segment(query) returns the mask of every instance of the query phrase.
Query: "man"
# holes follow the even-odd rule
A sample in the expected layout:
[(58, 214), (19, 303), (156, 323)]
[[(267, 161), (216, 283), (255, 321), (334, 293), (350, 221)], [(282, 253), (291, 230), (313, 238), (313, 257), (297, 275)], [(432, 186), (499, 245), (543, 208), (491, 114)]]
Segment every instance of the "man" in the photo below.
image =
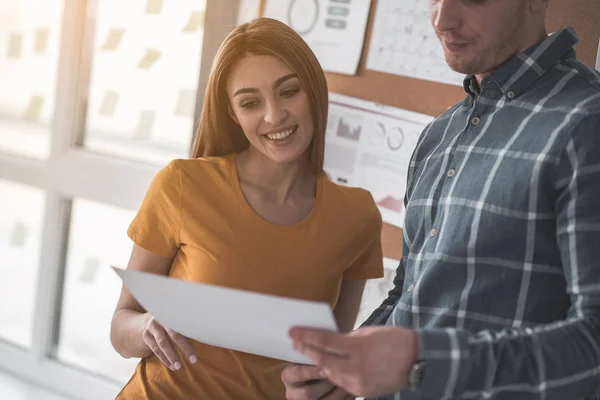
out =
[(317, 366), (289, 366), (282, 375), (289, 399), (343, 399), (361, 396), (385, 399), (600, 399), (600, 74), (576, 60), (572, 47), (577, 41), (574, 31), (568, 28), (547, 36), (545, 18), (548, 0), (430, 0), (431, 19), (451, 68), (468, 75), (464, 83), (467, 98), (440, 116), (424, 130), (412, 157), (408, 178), (402, 259), (390, 295), (360, 329), (345, 335), (295, 327), (290, 333), (296, 348), (315, 362)]

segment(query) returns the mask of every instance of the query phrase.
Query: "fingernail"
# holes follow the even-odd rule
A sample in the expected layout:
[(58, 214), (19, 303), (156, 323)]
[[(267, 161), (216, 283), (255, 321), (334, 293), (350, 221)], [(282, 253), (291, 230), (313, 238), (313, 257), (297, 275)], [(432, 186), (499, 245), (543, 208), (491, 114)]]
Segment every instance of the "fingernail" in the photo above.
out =
[(193, 355), (189, 357), (190, 363), (192, 363), (193, 364), (197, 362), (197, 357), (194, 355)]
[(175, 370), (179, 370), (181, 368), (181, 364), (179, 362), (175, 362), (174, 365)]
[(324, 370), (320, 370), (319, 372), (319, 376), (322, 378), (327, 378), (327, 375), (325, 371)]

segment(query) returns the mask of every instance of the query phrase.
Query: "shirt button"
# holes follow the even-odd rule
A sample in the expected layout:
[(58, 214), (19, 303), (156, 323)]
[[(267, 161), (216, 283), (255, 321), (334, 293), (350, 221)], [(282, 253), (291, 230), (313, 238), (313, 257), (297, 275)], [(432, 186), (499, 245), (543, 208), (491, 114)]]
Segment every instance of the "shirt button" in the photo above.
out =
[(479, 117), (474, 117), (471, 119), (471, 123), (474, 125), (478, 125), (480, 122), (481, 121)]
[(507, 93), (507, 97), (510, 99), (512, 99), (516, 96), (515, 95), (514, 91), (510, 91)]
[(412, 292), (414, 290), (414, 286), (412, 283), (407, 289), (408, 292)]
[(437, 231), (436, 230), (435, 228), (431, 230), (430, 235), (432, 237), (434, 237), (435, 236)]
[(455, 170), (454, 169), (450, 169), (447, 173), (448, 178), (449, 177), (453, 177), (455, 173)]

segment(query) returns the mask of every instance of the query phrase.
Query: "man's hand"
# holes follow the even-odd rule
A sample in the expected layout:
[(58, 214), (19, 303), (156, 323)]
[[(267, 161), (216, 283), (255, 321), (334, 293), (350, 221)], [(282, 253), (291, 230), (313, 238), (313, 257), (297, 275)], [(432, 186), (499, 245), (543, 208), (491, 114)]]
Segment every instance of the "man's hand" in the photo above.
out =
[(286, 389), (286, 400), (351, 400), (356, 398), (343, 390), (334, 386), (330, 381), (323, 379), (323, 375), (320, 367), (316, 366), (300, 365), (289, 365), (284, 370), (281, 377)]
[(346, 334), (342, 334), (314, 329), (294, 328), (290, 331), (290, 336), (294, 342), (295, 349), (315, 362), (322, 370), (322, 378), (326, 377), (334, 384), (357, 396), (372, 397), (398, 392), (407, 387), (409, 371), (417, 360), (418, 346), (416, 332), (408, 329), (389, 327), (366, 327)]

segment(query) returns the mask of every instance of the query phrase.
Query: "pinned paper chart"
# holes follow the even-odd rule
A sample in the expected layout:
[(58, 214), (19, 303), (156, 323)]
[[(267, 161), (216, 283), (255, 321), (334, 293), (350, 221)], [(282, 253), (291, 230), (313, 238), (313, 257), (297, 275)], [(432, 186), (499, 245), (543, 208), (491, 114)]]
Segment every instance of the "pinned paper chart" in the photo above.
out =
[(365, 188), (371, 192), (380, 209), (384, 222), (397, 226), (402, 227), (404, 211), (403, 201), (410, 158), (422, 131), (433, 117), (333, 93), (330, 93), (329, 115), (326, 136), (326, 145), (324, 169), (332, 180), (340, 184)]
[(299, 33), (311, 48), (319, 60), (324, 70), (332, 72), (354, 75), (357, 70), (363, 46), (366, 27), (370, 8), (371, 0), (267, 0), (264, 16), (282, 21)]
[(451, 70), (445, 60), (443, 49), (431, 25), (429, 14), (429, 0), (378, 0), (377, 7), (367, 62), (367, 68), (372, 70), (415, 78), (462, 86), (464, 75)]

